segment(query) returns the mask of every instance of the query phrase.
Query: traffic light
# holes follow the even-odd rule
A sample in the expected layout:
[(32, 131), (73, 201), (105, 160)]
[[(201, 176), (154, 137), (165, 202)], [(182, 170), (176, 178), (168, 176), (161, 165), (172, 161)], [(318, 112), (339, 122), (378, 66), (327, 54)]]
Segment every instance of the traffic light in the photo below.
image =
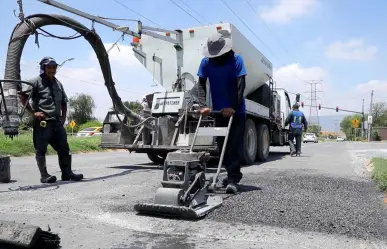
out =
[(337, 113), (339, 109), (339, 108), (337, 105), (336, 110)]
[(303, 109), (304, 105), (304, 102), (301, 102), (301, 106)]
[(319, 109), (320, 111), (321, 109), (321, 105), (320, 103), (318, 107)]

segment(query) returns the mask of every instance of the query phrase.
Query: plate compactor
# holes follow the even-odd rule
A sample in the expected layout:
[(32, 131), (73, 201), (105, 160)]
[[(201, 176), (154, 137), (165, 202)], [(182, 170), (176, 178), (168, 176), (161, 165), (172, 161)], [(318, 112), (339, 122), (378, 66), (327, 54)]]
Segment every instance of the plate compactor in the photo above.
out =
[[(200, 127), (202, 116), (200, 116), (192, 143), (190, 149), (186, 151), (182, 150), (168, 153), (164, 163), (163, 172), (163, 177), (161, 183), (162, 186), (156, 192), (154, 203), (141, 203), (135, 204), (134, 208), (138, 213), (152, 215), (179, 218), (192, 219), (201, 218), (222, 204), (223, 200), (221, 196), (215, 195), (216, 185), (221, 169), (229, 133), (233, 119), (232, 115), (229, 119), (228, 127)], [(206, 163), (210, 158), (209, 153), (203, 152), (193, 152), (195, 141), (197, 136), (209, 136), (214, 137), (221, 136), (225, 137), (221, 152), (220, 158), (215, 176), (207, 180), (206, 177)], [(212, 114), (221, 114), (218, 112), (212, 112)]]

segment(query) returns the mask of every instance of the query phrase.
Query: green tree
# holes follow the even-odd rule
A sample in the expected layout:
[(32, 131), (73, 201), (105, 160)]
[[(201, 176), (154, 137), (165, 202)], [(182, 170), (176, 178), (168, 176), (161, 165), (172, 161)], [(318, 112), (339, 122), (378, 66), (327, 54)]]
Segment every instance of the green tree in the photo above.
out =
[[(141, 112), (143, 108), (142, 104), (138, 101), (125, 101), (123, 102), (124, 106), (125, 106), (132, 111), (136, 112), (134, 113), (139, 113)], [(114, 110), (114, 108), (112, 107), (109, 109)]]
[(85, 94), (78, 94), (75, 96), (70, 98), (69, 101), (69, 112), (68, 117), (75, 121), (77, 125), (81, 125), (87, 122), (95, 119), (93, 115), (93, 109), (95, 106), (94, 100), (93, 100), (92, 96)]
[(320, 136), (321, 132), (321, 126), (319, 125), (310, 125), (308, 128), (307, 132), (314, 133), (318, 136)]
[(373, 126), (377, 126), (382, 127), (387, 126), (387, 103), (385, 102), (378, 102), (373, 104), (372, 109), (373, 122)]
[(354, 114), (356, 115), (349, 115), (347, 116), (341, 121), (340, 126), (342, 132), (344, 132), (348, 140), (349, 140), (353, 139), (354, 135), (353, 120), (357, 119), (359, 121), (357, 129), (358, 128), (362, 128), (362, 115), (358, 114)]

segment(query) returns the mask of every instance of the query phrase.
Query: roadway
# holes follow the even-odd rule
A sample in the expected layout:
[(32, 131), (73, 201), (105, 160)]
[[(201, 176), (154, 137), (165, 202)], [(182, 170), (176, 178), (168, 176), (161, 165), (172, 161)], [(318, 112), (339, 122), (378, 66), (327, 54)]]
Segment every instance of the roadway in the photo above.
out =
[[(368, 157), (375, 156), (387, 156), (387, 144), (373, 143), (324, 142), (316, 144), (303, 144), (303, 153), (301, 157), (288, 157), (288, 148), (274, 148), (268, 163), (242, 168), (244, 175), (242, 193), (235, 195), (225, 195), (223, 206), (199, 221), (182, 221), (136, 215), (133, 211), (133, 205), (138, 201), (152, 201), (161, 178), (161, 170), (148, 162), (146, 155), (123, 152), (114, 152), (74, 155), (73, 160), (75, 172), (82, 172), (86, 178), (81, 182), (65, 183), (61, 182), (51, 185), (40, 184), (38, 171), (33, 157), (12, 158), (12, 183), (0, 185), (0, 201), (1, 219), (27, 223), (40, 226), (45, 230), (50, 226), (51, 232), (58, 233), (62, 240), (61, 244), (65, 249), (80, 248), (239, 248), (352, 248), (387, 248), (387, 208), (383, 201), (383, 195), (378, 191), (368, 175), (365, 165)], [(48, 171), (61, 178), (56, 156), (49, 156), (48, 161)]]

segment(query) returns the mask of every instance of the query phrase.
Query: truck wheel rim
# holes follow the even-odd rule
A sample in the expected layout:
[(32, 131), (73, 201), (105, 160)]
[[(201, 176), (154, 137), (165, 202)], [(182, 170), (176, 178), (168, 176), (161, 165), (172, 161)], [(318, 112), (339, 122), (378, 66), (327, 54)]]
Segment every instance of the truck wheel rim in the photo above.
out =
[(269, 139), (268, 133), (266, 132), (265, 131), (263, 138), (263, 146), (264, 144), (263, 149), (263, 153), (266, 155), (269, 149), (268, 143)]
[(248, 131), (247, 138), (248, 152), (249, 156), (253, 155), (255, 149), (254, 146), (254, 133), (250, 128)]

